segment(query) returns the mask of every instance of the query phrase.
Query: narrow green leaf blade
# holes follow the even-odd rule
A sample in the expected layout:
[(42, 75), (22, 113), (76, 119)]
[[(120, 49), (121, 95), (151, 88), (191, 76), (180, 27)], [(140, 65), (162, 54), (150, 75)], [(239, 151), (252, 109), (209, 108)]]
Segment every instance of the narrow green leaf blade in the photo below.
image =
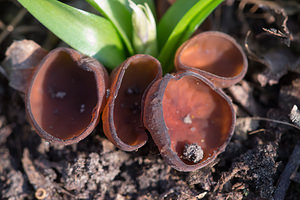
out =
[(134, 51), (131, 42), (132, 34), (132, 30), (131, 13), (126, 4), (126, 1), (122, 0), (85, 0), (91, 5), (105, 17), (111, 21), (112, 22), (119, 33), (125, 44), (127, 48), (130, 55), (134, 54)]
[(177, 24), (174, 29), (173, 29), (161, 51), (159, 57), (165, 73), (171, 71), (173, 67), (173, 63), (175, 54), (178, 47), (190, 37), (193, 33), (206, 18), (223, 0), (198, 0), (198, 2), (191, 8), (188, 11)]
[(180, 44), (184, 43), (187, 39), (189, 39), (192, 35), (204, 21), (210, 14), (223, 0), (215, 0), (215, 2), (213, 2), (217, 4), (208, 4), (208, 5), (204, 11), (196, 15), (189, 24), (181, 38)]
[(125, 52), (121, 41), (113, 25), (107, 20), (98, 16), (72, 7), (55, 0), (18, 0), (26, 9), (44, 25), (60, 38), (72, 47), (85, 54), (96, 58), (106, 66), (110, 68), (117, 67), (125, 58)]
[(183, 17), (199, 0), (177, 0), (167, 11), (163, 16), (161, 20), (159, 21), (157, 29), (158, 35), (158, 39), (159, 49), (161, 49), (162, 48), (176, 26)]

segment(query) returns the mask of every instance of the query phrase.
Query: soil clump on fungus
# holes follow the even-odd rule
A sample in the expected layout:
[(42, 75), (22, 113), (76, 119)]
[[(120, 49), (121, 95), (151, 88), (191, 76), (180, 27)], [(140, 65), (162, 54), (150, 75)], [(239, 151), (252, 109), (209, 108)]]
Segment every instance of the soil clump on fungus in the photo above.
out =
[[(79, 143), (66, 146), (59, 144), (51, 144), (40, 138), (34, 131), (26, 119), (25, 106), (22, 95), (10, 87), (4, 73), (0, 71), (0, 199), (125, 199), (154, 199), (171, 200), (195, 199), (298, 199), (300, 194), (300, 174), (297, 170), (300, 163), (300, 123), (300, 113), (298, 109), (300, 105), (300, 3), (295, 0), (279, 1), (225, 0), (208, 19), (209, 30), (225, 32), (235, 38), (247, 53), (249, 67), (245, 78), (237, 84), (224, 91), (232, 98), (237, 115), (235, 132), (225, 151), (206, 167), (192, 172), (179, 172), (167, 165), (159, 154), (159, 150), (150, 137), (147, 143), (137, 151), (127, 152), (118, 149), (105, 137), (100, 123), (92, 133)], [(0, 64), (5, 58), (5, 52), (14, 40), (33, 40), (47, 50), (67, 46), (38, 22), (15, 0), (1, 0), (0, 5)], [(84, 1), (64, 1), (82, 9), (91, 9)]]

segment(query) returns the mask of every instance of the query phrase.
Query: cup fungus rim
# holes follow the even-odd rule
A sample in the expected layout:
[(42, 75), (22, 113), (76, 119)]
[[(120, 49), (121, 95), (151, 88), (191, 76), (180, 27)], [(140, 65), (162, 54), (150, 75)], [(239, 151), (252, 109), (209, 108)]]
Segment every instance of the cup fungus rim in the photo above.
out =
[[(232, 84), (223, 84), (226, 85), (230, 85), (230, 86), (238, 82), (244, 77), (247, 72), (248, 68), (248, 60), (246, 55), (242, 47), (241, 46), (234, 38), (227, 34), (219, 31), (206, 31), (196, 35), (185, 42), (179, 47), (175, 55), (175, 65), (176, 69), (180, 71), (184, 70), (193, 71), (197, 73), (200, 72), (214, 81), (217, 80), (231, 81), (234, 83)], [(232, 43), (235, 48), (239, 51), (242, 57), (243, 63), (243, 67), (240, 73), (234, 76), (230, 77), (226, 77), (220, 76), (215, 74), (195, 67), (191, 67), (186, 65), (181, 62), (181, 53), (187, 48), (188, 44), (194, 40), (198, 39), (197, 38), (206, 36), (207, 35), (211, 35), (220, 37), (227, 40), (231, 43)]]
[[(119, 148), (125, 151), (132, 151), (136, 150), (145, 145), (145, 144), (148, 140), (148, 135), (145, 130), (146, 139), (142, 143), (134, 145), (131, 145), (127, 144), (120, 139), (117, 134), (116, 128), (114, 124), (114, 113), (115, 101), (118, 95), (118, 92), (121, 86), (122, 80), (126, 71), (131, 64), (132, 61), (136, 59), (141, 59), (145, 58), (150, 59), (154, 61), (158, 67), (159, 73), (157, 73), (155, 77), (147, 87), (144, 92), (142, 96), (142, 99), (141, 106), (143, 110), (143, 100), (145, 96), (145, 95), (148, 90), (162, 73), (161, 66), (160, 62), (155, 58), (152, 56), (145, 54), (137, 54), (135, 55), (130, 57), (125, 60), (120, 66), (120, 68), (116, 70), (113, 76), (117, 78), (112, 83), (111, 87), (110, 92), (114, 91), (113, 97), (111, 97), (112, 93), (110, 93), (107, 103), (109, 113), (108, 114), (108, 127), (111, 134), (110, 134), (112, 138), (114, 141), (113, 143)], [(143, 112), (141, 110), (141, 121), (142, 119), (142, 114)]]
[[(170, 166), (179, 171), (183, 171), (187, 172), (196, 170), (206, 166), (215, 160), (218, 155), (223, 152), (231, 139), (234, 132), (235, 127), (236, 117), (235, 111), (233, 107), (231, 99), (223, 92), (223, 90), (215, 86), (210, 80), (199, 74), (192, 71), (180, 71), (179, 73), (173, 74), (167, 74), (161, 79), (156, 83), (157, 90), (151, 98), (150, 96), (150, 106), (155, 112), (150, 116), (144, 118), (145, 125), (150, 132), (154, 141), (160, 149), (160, 152), (164, 159)], [(171, 149), (171, 141), (166, 123), (164, 118), (163, 107), (162, 103), (166, 87), (171, 79), (179, 80), (186, 76), (191, 76), (199, 79), (211, 88), (215, 92), (223, 98), (228, 104), (230, 108), (231, 114), (231, 124), (230, 128), (228, 132), (227, 138), (222, 145), (220, 145), (217, 149), (213, 151), (212, 155), (205, 160), (193, 165), (189, 165), (185, 163), (179, 158), (178, 154)], [(149, 127), (148, 125), (149, 117), (152, 122), (150, 126), (155, 123), (155, 127)], [(151, 130), (158, 132), (159, 130), (159, 135), (156, 133), (152, 134)], [(158, 139), (161, 142), (157, 142)], [(150, 93), (149, 89), (148, 96)], [(148, 108), (144, 108), (145, 110)]]
[[(27, 118), (32, 125), (36, 129), (36, 133), (41, 137), (52, 143), (55, 143), (67, 145), (77, 143), (88, 136), (93, 130), (96, 126), (99, 121), (100, 113), (103, 106), (102, 104), (105, 100), (106, 89), (98, 88), (101, 86), (107, 86), (107, 81), (105, 77), (107, 73), (105, 69), (101, 63), (95, 60), (92, 64), (91, 62), (87, 62), (85, 66), (90, 63), (93, 66), (91, 70), (90, 67), (83, 67), (84, 62), (79, 62), (80, 60), (85, 58), (86, 56), (80, 53), (73, 49), (64, 47), (60, 47), (54, 49), (47, 54), (41, 61), (37, 66), (37, 67), (33, 73), (25, 95), (26, 112), (28, 116)], [(31, 91), (38, 74), (45, 63), (49, 57), (55, 54), (61, 52), (67, 53), (70, 57), (78, 66), (84, 70), (92, 71), (95, 79), (97, 91), (97, 102), (92, 112), (92, 117), (90, 122), (86, 128), (78, 135), (68, 139), (61, 139), (53, 136), (43, 129), (36, 121), (31, 110), (31, 105), (30, 101), (31, 95)], [(97, 75), (98, 74), (103, 78), (98, 78)], [(99, 70), (94, 70), (94, 68), (98, 68)], [(100, 69), (102, 72), (100, 74)]]

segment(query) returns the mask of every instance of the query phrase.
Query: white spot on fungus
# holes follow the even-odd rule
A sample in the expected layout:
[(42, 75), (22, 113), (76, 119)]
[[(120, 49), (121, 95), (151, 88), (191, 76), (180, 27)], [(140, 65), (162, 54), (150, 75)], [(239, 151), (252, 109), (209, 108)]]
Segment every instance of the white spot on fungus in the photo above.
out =
[(82, 104), (80, 107), (80, 113), (83, 113), (85, 110), (85, 104)]
[(60, 91), (58, 91), (57, 93), (56, 91), (55, 98), (59, 98), (62, 99), (66, 96), (66, 92)]
[(192, 124), (192, 120), (190, 116), (190, 114), (189, 114), (183, 119), (185, 120), (183, 120), (185, 124)]
[(193, 133), (196, 129), (195, 127), (191, 127), (190, 129)]

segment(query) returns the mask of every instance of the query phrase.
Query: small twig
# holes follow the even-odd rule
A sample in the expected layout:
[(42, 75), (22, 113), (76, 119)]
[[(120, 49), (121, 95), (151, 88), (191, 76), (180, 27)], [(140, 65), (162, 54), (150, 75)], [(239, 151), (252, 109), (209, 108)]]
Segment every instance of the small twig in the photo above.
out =
[(297, 169), (300, 162), (300, 144), (296, 144), (296, 145), (294, 148), (292, 155), (291, 155), (287, 164), (284, 170), (280, 176), (278, 184), (273, 196), (274, 198), (274, 200), (284, 200), (284, 199), (290, 183), (290, 178), (291, 176)]
[(10, 33), (14, 30), (15, 26), (21, 21), (27, 12), (27, 10), (23, 8), (23, 9), (20, 10), (16, 16), (11, 22), (8, 26), (5, 27), (5, 28), (0, 35), (0, 45), (4, 40), (9, 34)]
[(290, 123), (278, 120), (271, 119), (262, 117), (246, 117), (242, 118), (238, 118), (241, 119), (246, 119), (244, 120), (248, 119), (253, 120), (266, 121), (270, 122), (275, 123), (286, 125), (294, 128), (300, 130), (300, 127)]
[(59, 191), (75, 199), (76, 197), (76, 196), (64, 188), (63, 189), (63, 185), (62, 187), (61, 185), (57, 183), (53, 183), (56, 187), (56, 189), (61, 190)]
[(259, 130), (255, 130), (248, 133), (250, 135), (251, 135), (261, 132), (265, 132), (267, 130), (265, 129), (257, 129)]
[(254, 4), (252, 8), (251, 7), (250, 11), (253, 15), (259, 8), (259, 6), (255, 4)]
[(17, 27), (14, 30), (14, 34), (19, 35), (25, 34), (28, 33), (37, 32), (41, 31), (41, 28), (35, 25), (21, 25)]

